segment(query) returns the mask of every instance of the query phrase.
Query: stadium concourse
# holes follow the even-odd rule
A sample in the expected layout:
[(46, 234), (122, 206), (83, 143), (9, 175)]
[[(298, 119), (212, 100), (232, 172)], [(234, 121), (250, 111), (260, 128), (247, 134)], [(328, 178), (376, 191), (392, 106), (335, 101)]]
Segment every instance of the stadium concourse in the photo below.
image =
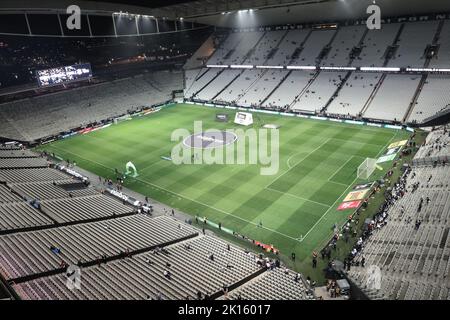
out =
[[(83, 31), (70, 31), (60, 22), (66, 11), (14, 9), (0, 12), (0, 63), (5, 70), (0, 75), (0, 299), (47, 300), (301, 300), (340, 299), (450, 300), (450, 173), (448, 159), (450, 155), (450, 16), (442, 9), (431, 15), (411, 3), (411, 11), (402, 9), (383, 19), (381, 31), (367, 28), (364, 13), (356, 17), (284, 20), (292, 8), (277, 3), (254, 10), (241, 4), (236, 12), (218, 9), (200, 0), (192, 4), (181, 4), (164, 8), (122, 7), (140, 14), (97, 9), (98, 2), (82, 16)], [(225, 165), (177, 166), (172, 160), (170, 134), (181, 127), (191, 127), (198, 120), (222, 133), (246, 125), (251, 129), (270, 128), (280, 133), (280, 174), (268, 177), (258, 174), (255, 167)], [(229, 23), (228, 16), (252, 17), (283, 9), (267, 23), (247, 26)], [(233, 145), (239, 138), (230, 134), (223, 145)], [(228, 121), (239, 114), (253, 121)], [(193, 134), (188, 149), (198, 148)], [(202, 140), (200, 148), (210, 143)]]

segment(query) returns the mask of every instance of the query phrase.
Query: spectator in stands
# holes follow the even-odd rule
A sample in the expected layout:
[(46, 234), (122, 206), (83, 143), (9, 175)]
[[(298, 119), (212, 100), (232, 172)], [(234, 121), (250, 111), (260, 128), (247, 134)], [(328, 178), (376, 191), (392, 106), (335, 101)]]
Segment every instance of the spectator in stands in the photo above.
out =
[(166, 270), (164, 272), (164, 276), (168, 279), (170, 280), (171, 279), (171, 275), (170, 271)]

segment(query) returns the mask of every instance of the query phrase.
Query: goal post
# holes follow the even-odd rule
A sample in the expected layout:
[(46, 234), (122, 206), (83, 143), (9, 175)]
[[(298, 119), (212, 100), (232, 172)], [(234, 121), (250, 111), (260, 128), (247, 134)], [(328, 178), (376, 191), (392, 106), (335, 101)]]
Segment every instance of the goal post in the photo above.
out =
[(377, 159), (368, 158), (367, 157), (359, 167), (358, 166), (357, 173), (357, 177), (360, 179), (367, 180), (375, 170), (376, 168), (377, 163)]

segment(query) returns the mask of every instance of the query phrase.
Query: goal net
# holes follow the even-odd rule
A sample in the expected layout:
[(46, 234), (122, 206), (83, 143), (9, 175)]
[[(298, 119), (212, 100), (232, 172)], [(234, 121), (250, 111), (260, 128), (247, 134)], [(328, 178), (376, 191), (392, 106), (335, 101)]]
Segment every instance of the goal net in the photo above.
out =
[(362, 164), (358, 167), (357, 172), (357, 176), (360, 180), (361, 179), (367, 180), (374, 171), (375, 171), (376, 167), (377, 160), (375, 159), (370, 158), (366, 158)]

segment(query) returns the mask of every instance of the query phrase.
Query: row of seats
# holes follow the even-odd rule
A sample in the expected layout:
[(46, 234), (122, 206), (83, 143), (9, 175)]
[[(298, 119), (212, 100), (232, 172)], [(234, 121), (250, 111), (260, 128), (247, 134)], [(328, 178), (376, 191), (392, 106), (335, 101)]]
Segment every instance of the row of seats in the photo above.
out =
[(0, 158), (0, 169), (17, 168), (43, 168), (48, 167), (48, 164), (46, 160), (42, 158)]
[(39, 181), (44, 182), (57, 181), (61, 181), (66, 180), (70, 177), (58, 170), (50, 168), (22, 168), (20, 169), (6, 169), (0, 170), (0, 182), (19, 183)]
[(74, 198), (68, 198), (44, 200), (40, 201), (40, 207), (42, 211), (60, 223), (106, 218), (132, 213), (134, 209), (108, 196), (100, 194), (93, 195)]
[(0, 232), (5, 231), (15, 230), (52, 225), (54, 222), (50, 219), (37, 210), (29, 204), (24, 202), (15, 202), (11, 203), (4, 203), (0, 204)]
[(0, 184), (0, 204), (14, 202), (19, 202), (23, 200), (19, 197), (19, 196), (12, 192), (10, 188), (3, 184)]
[[(89, 196), (98, 194), (99, 193), (92, 188), (86, 187), (83, 183), (70, 180), (66, 180), (55, 182), (35, 182), (15, 183), (11, 183), (7, 185), (21, 196), (30, 199), (37, 199), (41, 200), (52, 199), (79, 197)], [(75, 185), (80, 187), (73, 190), (69, 191), (64, 188), (63, 189), (64, 185)]]
[(0, 150), (0, 158), (28, 158), (26, 157), (34, 158), (38, 156), (32, 152), (28, 150)]
[(315, 299), (307, 285), (305, 285), (301, 276), (289, 270), (282, 268), (274, 268), (276, 269), (269, 270), (241, 287), (234, 290), (229, 294), (229, 298), (233, 300), (239, 299), (250, 300), (304, 300)]
[(106, 257), (117, 256), (128, 251), (132, 252), (165, 244), (187, 237), (196, 235), (196, 231), (187, 225), (183, 225), (169, 217), (161, 217), (151, 218), (145, 215), (133, 215), (131, 216), (85, 224), (81, 224), (45, 230), (0, 236), (0, 244), (2, 265), (8, 279), (12, 279), (41, 273), (61, 268), (63, 262), (68, 265), (95, 261)]
[(146, 253), (96, 266), (82, 269), (81, 284), (82, 290), (69, 290), (66, 285), (66, 279), (64, 275), (56, 275), (26, 282), (13, 286), (17, 291), (22, 293), (23, 299), (176, 299), (197, 298), (199, 292), (203, 295), (220, 294), (224, 286), (229, 286), (261, 270), (257, 264), (254, 255), (246, 254), (243, 250), (233, 246), (227, 249), (227, 243), (210, 236), (201, 236), (193, 239), (166, 247), (164, 251), (155, 251), (151, 253)]
[(439, 157), (439, 156), (448, 157), (450, 156), (450, 132), (448, 128), (441, 128), (433, 131), (427, 136), (426, 140), (415, 155), (415, 160), (428, 158)]
[(445, 75), (428, 75), (428, 76), (421, 90), (421, 92), (416, 102), (413, 110), (408, 120), (410, 122), (415, 122), (420, 123), (427, 118), (445, 109), (450, 107), (450, 77)]

